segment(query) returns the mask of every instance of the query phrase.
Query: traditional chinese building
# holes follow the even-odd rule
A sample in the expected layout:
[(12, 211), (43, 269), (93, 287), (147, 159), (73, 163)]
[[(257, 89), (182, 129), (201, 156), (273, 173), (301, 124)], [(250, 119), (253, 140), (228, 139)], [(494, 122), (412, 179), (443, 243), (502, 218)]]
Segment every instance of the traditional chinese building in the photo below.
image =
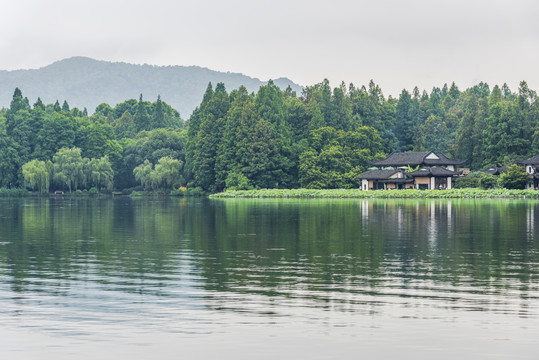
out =
[(360, 175), (358, 178), (362, 180), (361, 190), (392, 189), (403, 189), (414, 188), (414, 180), (410, 177), (401, 169), (393, 169), (391, 170), (369, 170)]
[(527, 187), (529, 189), (538, 189), (539, 187), (539, 155), (530, 158), (526, 160), (522, 160), (515, 162), (520, 165), (524, 165), (526, 167), (526, 171), (533, 180), (533, 183), (528, 184)]
[(498, 176), (502, 174), (507, 172), (507, 168), (505, 167), (491, 166), (484, 170), (482, 170), (482, 172), (488, 174)]
[[(379, 169), (375, 170), (369, 170), (357, 177), (361, 180), (361, 190), (388, 189), (406, 189), (410, 188), (423, 189), (451, 189), (453, 178), (461, 173), (455, 170), (456, 166), (465, 162), (450, 159), (442, 153), (429, 152), (415, 152), (393, 153), (384, 159), (379, 161), (369, 162), (370, 165)], [(407, 171), (411, 169), (415, 169), (412, 171)]]

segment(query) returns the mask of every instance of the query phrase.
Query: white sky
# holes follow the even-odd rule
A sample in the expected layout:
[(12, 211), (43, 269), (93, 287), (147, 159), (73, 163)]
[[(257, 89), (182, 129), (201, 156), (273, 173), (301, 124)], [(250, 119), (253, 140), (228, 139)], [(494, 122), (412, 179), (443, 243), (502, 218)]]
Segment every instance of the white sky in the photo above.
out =
[(24, 0), (5, 1), (0, 8), (0, 70), (38, 68), (71, 56), (86, 56), (101, 60), (160, 65), (196, 65), (220, 71), (240, 72), (264, 80), (285, 76), (302, 85), (311, 85), (328, 78), (335, 87), (342, 81), (362, 86), (372, 79), (381, 86), (385, 95), (398, 95), (403, 88), (411, 89), (416, 85), (426, 90), (454, 81), (462, 90), (483, 80), (491, 85), (507, 83), (516, 92), (520, 80), (526, 80), (532, 89), (539, 90), (539, 1), (533, 0), (358, 0), (354, 1), (340, 0), (325, 1), (313, 0), (193, 0), (189, 1), (155, 0)]

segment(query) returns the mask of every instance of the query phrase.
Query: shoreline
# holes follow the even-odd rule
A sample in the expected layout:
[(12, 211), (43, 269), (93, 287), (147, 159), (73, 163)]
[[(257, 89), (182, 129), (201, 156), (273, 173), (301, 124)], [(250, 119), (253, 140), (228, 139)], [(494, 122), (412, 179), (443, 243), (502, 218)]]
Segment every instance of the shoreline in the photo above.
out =
[(0, 192), (0, 197), (9, 198), (35, 197), (42, 198), (100, 198), (129, 197), (133, 198), (142, 197), (207, 197), (211, 199), (248, 198), (254, 199), (258, 198), (291, 199), (322, 199), (327, 198), (340, 199), (456, 199), (530, 199), (539, 199), (539, 191), (533, 190), (518, 190), (498, 189), (484, 190), (473, 188), (465, 188), (463, 189), (439, 190), (418, 190), (414, 189), (400, 190), (370, 190), (366, 191), (357, 189), (270, 189), (248, 190), (233, 190), (212, 194), (175, 194), (135, 192), (131, 194), (122, 194), (117, 192), (109, 193), (99, 193), (95, 194), (77, 192), (61, 194), (47, 193), (43, 194), (17, 189), (9, 191)]
[(439, 190), (417, 190), (413, 189), (405, 190), (370, 190), (366, 191), (357, 189), (334, 189), (330, 190), (308, 189), (272, 189), (250, 190), (234, 190), (210, 195), (209, 198), (353, 198), (364, 199), (379, 198), (383, 199), (426, 198), (500, 198), (539, 199), (539, 191), (533, 190), (517, 190), (499, 189), (485, 190), (470, 188), (463, 189)]

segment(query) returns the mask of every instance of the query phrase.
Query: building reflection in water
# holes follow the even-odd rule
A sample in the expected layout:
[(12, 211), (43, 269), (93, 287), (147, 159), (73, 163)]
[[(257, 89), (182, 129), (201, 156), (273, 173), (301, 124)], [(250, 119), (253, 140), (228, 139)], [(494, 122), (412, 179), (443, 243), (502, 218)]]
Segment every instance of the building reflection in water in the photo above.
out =
[[(383, 221), (383, 227), (385, 232), (391, 232), (393, 237), (398, 239), (403, 238), (408, 238), (411, 232), (415, 232), (418, 237), (426, 239), (430, 247), (436, 247), (437, 242), (441, 232), (445, 232), (444, 237), (453, 237), (455, 229), (459, 227), (454, 223), (459, 219), (453, 215), (453, 204), (451, 200), (409, 200), (411, 199), (390, 201), (373, 199), (367, 199), (359, 201), (359, 207), (361, 220), (364, 227), (372, 227)], [(531, 214), (529, 222), (533, 223), (534, 214)]]
[(533, 240), (534, 238), (534, 233), (535, 213), (535, 208), (536, 204), (529, 204), (531, 205), (527, 207), (526, 218), (526, 225), (527, 239), (529, 240)]

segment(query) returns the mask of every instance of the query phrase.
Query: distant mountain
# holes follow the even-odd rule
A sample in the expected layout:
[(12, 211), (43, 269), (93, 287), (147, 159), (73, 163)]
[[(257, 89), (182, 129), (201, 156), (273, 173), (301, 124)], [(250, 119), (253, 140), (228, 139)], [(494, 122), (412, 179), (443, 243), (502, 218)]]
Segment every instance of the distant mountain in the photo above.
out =
[[(221, 72), (195, 66), (163, 66), (141, 65), (100, 61), (84, 57), (75, 57), (59, 61), (39, 69), (7, 71), (0, 71), (0, 107), (9, 107), (14, 90), (17, 86), (33, 105), (39, 96), (44, 103), (54, 103), (57, 99), (61, 103), (66, 99), (70, 107), (87, 108), (91, 115), (99, 104), (106, 103), (112, 106), (129, 99), (138, 99), (142, 92), (144, 100), (155, 101), (159, 93), (164, 101), (179, 111), (183, 119), (187, 119), (195, 108), (200, 104), (204, 92), (209, 82), (214, 86), (222, 81), (229, 92), (243, 85), (251, 92), (268, 83), (239, 73)], [(300, 95), (303, 88), (286, 78), (273, 79), (275, 84), (284, 89), (289, 86)]]

